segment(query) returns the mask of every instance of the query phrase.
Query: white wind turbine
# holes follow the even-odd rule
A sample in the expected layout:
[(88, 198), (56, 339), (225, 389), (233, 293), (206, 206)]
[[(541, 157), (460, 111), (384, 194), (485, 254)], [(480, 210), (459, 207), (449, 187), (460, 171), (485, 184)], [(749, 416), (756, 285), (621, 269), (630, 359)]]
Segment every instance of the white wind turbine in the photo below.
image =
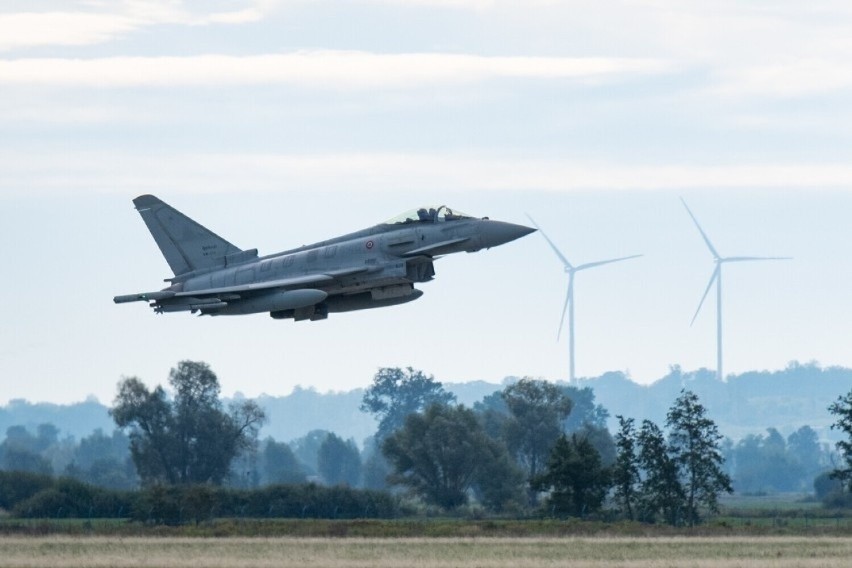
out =
[(712, 286), (716, 283), (717, 335), (717, 379), (723, 380), (722, 349), (722, 265), (726, 263), (737, 262), (780, 260), (788, 260), (792, 257), (721, 257), (703, 230), (683, 198), (680, 199), (693, 221), (712, 255), (716, 265), (690, 325), (694, 323)]
[(568, 276), (568, 285), (566, 298), (562, 313), (557, 338), (557, 342), (561, 336), (566, 310), (568, 314), (569, 344), (569, 380), (573, 382), (575, 375), (575, 342), (574, 319), (574, 278), (576, 273), (585, 270), (642, 256), (641, 254), (587, 263), (575, 266), (570, 263), (531, 216), (527, 216), (547, 242), (564, 265), (564, 269)]

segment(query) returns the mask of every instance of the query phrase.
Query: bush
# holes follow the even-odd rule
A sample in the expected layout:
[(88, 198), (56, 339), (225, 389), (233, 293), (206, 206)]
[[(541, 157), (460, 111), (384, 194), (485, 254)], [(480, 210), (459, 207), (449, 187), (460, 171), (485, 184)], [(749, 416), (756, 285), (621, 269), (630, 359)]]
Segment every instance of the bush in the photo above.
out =
[(392, 518), (398, 516), (397, 500), (386, 492), (352, 489), (344, 487), (324, 487), (312, 484), (300, 485), (277, 485), (254, 490), (237, 490), (203, 485), (180, 487), (152, 486), (138, 492), (132, 516), (135, 520), (159, 524), (178, 524), (190, 521), (198, 522), (215, 517), (347, 519), (364, 518)]
[(852, 508), (852, 494), (842, 491), (833, 491), (822, 498), (823, 507), (834, 509), (845, 509)]
[(28, 472), (14, 471), (0, 471), (0, 508), (11, 510), (20, 502), (30, 498), (37, 493), (53, 485), (54, 479), (47, 475)]
[(52, 485), (17, 503), (12, 510), (13, 516), (28, 518), (114, 518), (129, 514), (132, 508), (132, 493), (100, 489), (69, 478), (61, 478), (52, 482)]
[(817, 499), (824, 500), (829, 496), (835, 493), (842, 493), (843, 489), (842, 482), (838, 479), (832, 477), (830, 472), (823, 472), (814, 479), (814, 488)]
[(255, 490), (236, 490), (207, 485), (179, 486), (152, 486), (136, 491), (121, 491), (98, 488), (70, 478), (53, 479), (33, 474), (17, 473), (13, 475), (0, 475), (0, 497), (12, 515), (21, 518), (129, 518), (145, 523), (175, 525), (191, 522), (198, 523), (216, 517), (345, 519), (368, 518), (393, 518), (399, 516), (398, 500), (387, 492), (351, 489), (346, 487), (325, 487), (312, 484), (270, 486)]

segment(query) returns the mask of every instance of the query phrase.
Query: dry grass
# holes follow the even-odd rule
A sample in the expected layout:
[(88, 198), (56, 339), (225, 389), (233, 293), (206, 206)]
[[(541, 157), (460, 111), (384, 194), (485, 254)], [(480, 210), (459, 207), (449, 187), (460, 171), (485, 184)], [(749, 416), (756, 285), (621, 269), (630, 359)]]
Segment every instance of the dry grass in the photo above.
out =
[(298, 567), (373, 568), (407, 566), (423, 568), (468, 567), (553, 567), (558, 566), (656, 568), (689, 566), (700, 567), (846, 567), (852, 557), (852, 538), (748, 537), (550, 538), (402, 538), (398, 539), (258, 538), (143, 538), (73, 537), (0, 537), (0, 566), (65, 568), (78, 567), (151, 567), (166, 566), (199, 568), (232, 567)]

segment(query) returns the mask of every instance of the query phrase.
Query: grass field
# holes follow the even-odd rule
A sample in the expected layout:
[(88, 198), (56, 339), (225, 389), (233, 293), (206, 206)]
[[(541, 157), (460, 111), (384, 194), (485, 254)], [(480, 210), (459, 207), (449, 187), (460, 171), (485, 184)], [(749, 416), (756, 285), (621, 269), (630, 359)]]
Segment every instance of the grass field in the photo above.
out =
[(474, 567), (553, 567), (557, 566), (655, 568), (688, 566), (701, 567), (847, 567), (852, 557), (852, 538), (742, 537), (548, 538), (411, 538), (389, 539), (345, 538), (139, 538), (50, 536), (46, 537), (0, 537), (0, 566), (5, 567), (180, 567), (293, 567), (376, 568), (406, 566), (419, 568)]

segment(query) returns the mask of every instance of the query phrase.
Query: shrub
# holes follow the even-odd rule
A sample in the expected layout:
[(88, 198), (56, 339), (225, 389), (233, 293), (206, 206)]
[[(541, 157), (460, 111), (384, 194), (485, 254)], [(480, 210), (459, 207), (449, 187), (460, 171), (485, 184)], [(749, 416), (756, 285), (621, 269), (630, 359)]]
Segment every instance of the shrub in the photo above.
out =
[(51, 477), (47, 475), (28, 472), (16, 471), (0, 471), (0, 508), (11, 510), (19, 503), (31, 497), (37, 493), (53, 485), (54, 481)]

